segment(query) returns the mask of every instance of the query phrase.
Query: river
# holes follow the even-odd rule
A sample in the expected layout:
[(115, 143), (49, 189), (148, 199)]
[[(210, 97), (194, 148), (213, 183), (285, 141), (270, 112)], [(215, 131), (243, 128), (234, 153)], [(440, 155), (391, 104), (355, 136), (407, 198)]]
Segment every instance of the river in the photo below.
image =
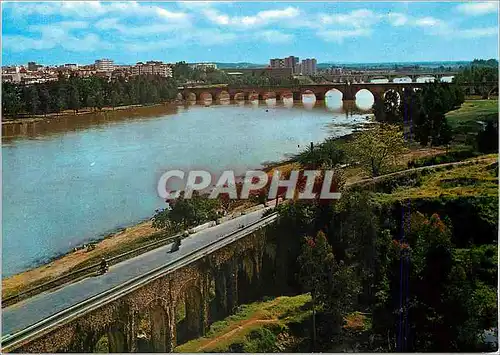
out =
[[(229, 168), (241, 172), (248, 168), (260, 168), (264, 162), (280, 160), (305, 148), (311, 142), (320, 142), (329, 136), (341, 136), (352, 132), (352, 125), (366, 121), (367, 111), (342, 109), (340, 101), (328, 100), (325, 102), (284, 103), (271, 100), (259, 103), (196, 105), (143, 108), (128, 112), (119, 112), (55, 119), (16, 126), (15, 130), (3, 129), (2, 150), (3, 185), (2, 261), (3, 277), (10, 276), (46, 262), (88, 241), (98, 239), (118, 228), (125, 227), (151, 217), (155, 210), (166, 206), (157, 194), (157, 179), (168, 169), (208, 169), (215, 172)], [(358, 105), (367, 109), (368, 105), (361, 100)]]

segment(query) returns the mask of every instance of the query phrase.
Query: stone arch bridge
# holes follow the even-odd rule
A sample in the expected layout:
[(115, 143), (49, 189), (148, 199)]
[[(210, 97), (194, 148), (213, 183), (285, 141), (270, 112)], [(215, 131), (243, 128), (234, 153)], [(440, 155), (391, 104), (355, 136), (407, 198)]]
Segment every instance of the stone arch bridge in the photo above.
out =
[[(383, 98), (384, 94), (388, 91), (397, 91), (401, 97), (405, 90), (412, 90), (425, 87), (429, 83), (394, 83), (345, 83), (323, 84), (292, 86), (268, 87), (233, 87), (228, 85), (185, 87), (179, 87), (178, 99), (202, 101), (205, 97), (217, 100), (223, 99), (236, 100), (263, 100), (269, 98), (276, 98), (277, 100), (287, 97), (297, 100), (301, 100), (303, 94), (314, 94), (317, 100), (324, 100), (326, 93), (333, 89), (340, 91), (343, 101), (354, 101), (357, 93), (364, 89), (372, 93), (375, 99)], [(498, 92), (498, 83), (481, 83), (488, 95), (494, 92)], [(474, 84), (459, 84), (466, 90), (470, 91)]]
[(14, 346), (5, 348), (2, 351), (29, 353), (54, 353), (58, 352), (89, 353), (99, 350), (98, 345), (106, 337), (108, 352), (171, 352), (175, 346), (188, 340), (204, 335), (211, 323), (224, 318), (233, 313), (238, 305), (256, 300), (264, 295), (281, 294), (276, 289), (276, 283), (272, 281), (276, 271), (282, 263), (277, 262), (273, 251), (269, 252), (268, 240), (271, 234), (270, 226), (251, 231), (251, 233), (169, 273), (165, 274), (151, 282), (106, 304), (54, 327)]

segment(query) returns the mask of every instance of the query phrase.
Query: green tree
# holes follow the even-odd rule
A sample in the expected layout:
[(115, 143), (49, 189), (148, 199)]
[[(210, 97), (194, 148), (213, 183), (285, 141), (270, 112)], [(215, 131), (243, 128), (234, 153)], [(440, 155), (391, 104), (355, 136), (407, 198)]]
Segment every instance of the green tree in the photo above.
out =
[(152, 227), (159, 229), (170, 229), (175, 232), (181, 231), (200, 224), (217, 219), (217, 210), (219, 207), (219, 201), (215, 199), (209, 199), (205, 196), (202, 196), (195, 191), (190, 199), (184, 198), (184, 192), (175, 200), (168, 201), (169, 205), (168, 208), (157, 210), (152, 219)]
[(74, 110), (76, 113), (80, 108), (80, 97), (78, 87), (76, 83), (71, 83), (69, 87), (69, 89), (67, 99), (68, 99), (67, 106), (68, 108)]
[(484, 129), (478, 132), (476, 140), (478, 150), (483, 153), (492, 153), (498, 151), (499, 138), (498, 137), (498, 126), (493, 121), (489, 121), (486, 125)]
[(2, 83), (2, 111), (4, 115), (9, 116), (16, 116), (23, 111), (23, 100), (21, 96), (21, 93), (17, 85), (15, 85), (8, 83)]
[(25, 88), (24, 93), (24, 99), (27, 110), (31, 115), (34, 115), (38, 113), (40, 107), (40, 103), (38, 91), (36, 86), (32, 85), (30, 85)]
[(349, 145), (348, 151), (351, 158), (354, 162), (358, 162), (371, 176), (375, 177), (383, 173), (387, 172), (389, 168), (395, 164), (395, 159), (406, 150), (402, 131), (397, 126), (386, 124), (378, 124), (376, 127), (362, 131), (356, 135), (354, 139)]
[(316, 343), (316, 310), (317, 300), (319, 296), (324, 290), (330, 279), (334, 262), (334, 256), (330, 246), (327, 241), (324, 233), (320, 231), (315, 238), (310, 237), (306, 237), (300, 254), (297, 261), (300, 266), (300, 271), (299, 278), (303, 287), (306, 291), (311, 293), (313, 312), (313, 347), (312, 351), (315, 351)]

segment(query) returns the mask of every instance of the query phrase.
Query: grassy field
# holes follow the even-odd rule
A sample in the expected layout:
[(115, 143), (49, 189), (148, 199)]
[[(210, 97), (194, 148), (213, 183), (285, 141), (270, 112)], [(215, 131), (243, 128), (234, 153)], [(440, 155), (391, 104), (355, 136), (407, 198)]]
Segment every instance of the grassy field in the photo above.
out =
[(274, 346), (278, 335), (291, 323), (299, 323), (311, 316), (310, 295), (306, 294), (292, 297), (278, 297), (272, 300), (242, 305), (237, 313), (211, 325), (205, 337), (200, 338), (190, 341), (175, 348), (174, 352), (227, 352), (236, 349), (246, 352), (259, 352), (271, 350)]
[(453, 166), (438, 169), (426, 174), (421, 173), (414, 176), (389, 191), (377, 192), (378, 198), (382, 201), (393, 201), (397, 200), (457, 196), (498, 196), (498, 158), (496, 154), (484, 155), (478, 158), (484, 159), (467, 165)]
[(498, 100), (466, 100), (458, 110), (451, 111), (446, 114), (448, 121), (454, 132), (456, 141), (466, 141), (468, 136), (475, 135), (482, 128), (482, 124), (479, 121), (485, 122), (498, 120)]

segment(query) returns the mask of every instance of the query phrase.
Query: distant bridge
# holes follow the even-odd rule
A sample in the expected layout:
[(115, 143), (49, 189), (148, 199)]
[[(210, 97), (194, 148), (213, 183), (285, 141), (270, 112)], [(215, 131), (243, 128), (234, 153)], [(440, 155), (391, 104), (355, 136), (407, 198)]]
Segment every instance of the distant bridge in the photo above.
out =
[(393, 81), (398, 78), (410, 78), (412, 82), (420, 78), (427, 78), (432, 77), (439, 80), (444, 77), (452, 77), (459, 73), (455, 71), (439, 72), (423, 72), (407, 71), (403, 72), (387, 71), (370, 71), (368, 72), (355, 73), (321, 74), (324, 78), (335, 83), (348, 82), (365, 83), (375, 79), (386, 79), (390, 81)]
[[(315, 95), (317, 100), (323, 100), (328, 91), (335, 89), (342, 93), (342, 101), (352, 101), (356, 99), (356, 94), (362, 90), (367, 90), (374, 96), (375, 100), (383, 98), (386, 92), (391, 91), (396, 91), (401, 96), (405, 90), (411, 90), (424, 88), (429, 83), (392, 83), (349, 83), (315, 84), (272, 87), (240, 87), (228, 85), (219, 85), (197, 86), (190, 87), (186, 86), (177, 88), (179, 89), (178, 98), (190, 101), (201, 101), (207, 99), (218, 100), (222, 99), (239, 100), (264, 100), (270, 98), (275, 98), (279, 100), (283, 98), (292, 98), (295, 100), (301, 100), (304, 94)], [(484, 82), (479, 85), (483, 88), (482, 92), (477, 94), (489, 96), (495, 92), (498, 93), (498, 82)], [(473, 94), (478, 85), (474, 83), (459, 84), (467, 94)]]

